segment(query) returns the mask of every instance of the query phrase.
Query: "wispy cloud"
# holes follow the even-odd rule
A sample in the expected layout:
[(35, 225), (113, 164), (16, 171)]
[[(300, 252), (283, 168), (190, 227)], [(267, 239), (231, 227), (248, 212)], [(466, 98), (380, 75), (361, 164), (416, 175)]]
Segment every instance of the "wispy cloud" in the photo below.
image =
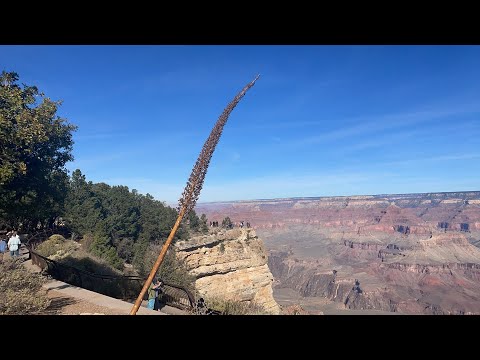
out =
[(415, 130), (409, 131), (404, 131), (380, 137), (371, 137), (371, 139), (364, 141), (359, 141), (351, 145), (343, 146), (338, 147), (335, 151), (337, 155), (343, 154), (351, 152), (361, 151), (367, 149), (376, 148), (386, 146), (392, 146), (401, 142), (409, 141), (414, 138), (418, 138), (425, 133), (425, 131)]
[[(398, 164), (402, 162), (391, 162), (392, 163), (375, 164), (375, 170), (368, 170), (363, 167), (361, 171), (354, 167), (330, 171), (326, 170), (297, 175), (289, 172), (278, 173), (266, 176), (228, 180), (222, 179), (220, 183), (213, 178), (205, 183), (199, 201), (203, 202), (279, 198), (305, 196), (364, 195), (386, 193), (395, 193), (439, 191), (474, 190), (479, 188), (480, 184), (474, 179), (459, 181), (430, 176), (424, 174), (405, 172), (389, 165)], [(123, 185), (136, 190), (143, 194), (149, 193), (158, 200), (166, 202), (169, 206), (176, 206), (185, 184), (181, 181), (170, 179), (166, 181), (159, 181), (144, 175), (144, 177), (102, 177), (95, 179), (95, 182), (104, 182), (111, 185)], [(423, 161), (454, 161), (458, 159), (473, 159), (480, 158), (480, 154), (473, 153), (469, 154), (442, 155), (414, 160), (419, 163)], [(408, 160), (402, 163), (408, 164)]]
[[(290, 196), (316, 196), (320, 194), (330, 195), (348, 193), (349, 189), (355, 190), (356, 184), (368, 183), (374, 179), (391, 178), (398, 175), (390, 172), (363, 173), (359, 172), (339, 171), (335, 173), (303, 175), (299, 176), (288, 174), (280, 174), (264, 177), (259, 177), (222, 182), (221, 184), (212, 184), (207, 182), (204, 186), (199, 201), (219, 201), (264, 198), (270, 198)], [(104, 182), (110, 185), (119, 185), (128, 186), (130, 190), (135, 189), (143, 194), (149, 193), (158, 200), (163, 201), (170, 205), (176, 206), (185, 184), (177, 183), (162, 182), (146, 177), (117, 177), (113, 178), (101, 177), (94, 180), (94, 182)]]
[[(101, 143), (101, 147), (96, 147), (97, 151), (89, 155), (85, 155), (75, 156), (74, 166), (92, 166), (104, 164), (121, 159), (126, 160), (135, 157), (140, 161), (153, 158), (157, 159), (166, 158), (173, 159), (172, 154), (165, 152), (158, 152), (158, 149), (163, 149), (176, 146), (179, 142), (190, 141), (194, 138), (199, 138), (198, 132), (190, 131), (178, 131), (166, 134), (164, 133), (156, 134), (151, 132), (123, 134), (113, 133), (107, 133), (91, 134), (82, 136), (82, 140), (96, 142), (94, 141), (108, 139), (112, 141), (106, 141)], [(92, 148), (92, 144), (80, 143), (75, 145), (79, 154), (84, 154)], [(175, 151), (175, 156), (183, 156), (183, 151), (181, 147), (180, 149)]]
[(402, 160), (381, 163), (376, 165), (383, 166), (388, 166), (409, 165), (420, 164), (432, 162), (437, 162), (454, 161), (463, 160), (480, 159), (480, 153), (467, 153), (463, 154), (457, 154), (453, 155), (449, 154), (429, 157), (419, 158), (414, 158)]
[(450, 155), (446, 155), (434, 157), (428, 159), (426, 160), (433, 161), (439, 161), (452, 160), (456, 160), (471, 159), (480, 158), (480, 153), (471, 153), (469, 154)]
[[(440, 118), (472, 112), (478, 112), (480, 109), (468, 107), (466, 108), (445, 110), (441, 111), (422, 111), (406, 113), (367, 117), (361, 117), (345, 120), (344, 122), (356, 124), (350, 126), (346, 126), (318, 135), (306, 137), (293, 142), (292, 145), (306, 145), (337, 140), (366, 134), (370, 135), (387, 130), (391, 130), (423, 124), (426, 124)], [(298, 126), (318, 125), (327, 123), (327, 121), (318, 122), (314, 121), (300, 123), (294, 123)]]
[(325, 196), (340, 196), (386, 194), (440, 191), (451, 191), (480, 190), (480, 182), (474, 178), (466, 179), (460, 176), (449, 178), (428, 176), (423, 174), (406, 173), (402, 171), (377, 171), (359, 172), (346, 170), (332, 173), (322, 173), (305, 176), (283, 175), (242, 180), (217, 184), (206, 184), (199, 201), (202, 202), (283, 198), (292, 197)]
[(118, 177), (112, 178), (106, 177), (102, 177), (95, 180), (95, 182), (103, 182), (113, 186), (114, 185), (119, 185), (128, 186), (130, 190), (136, 189), (139, 193), (146, 194), (148, 193), (158, 200), (167, 202), (170, 205), (176, 206), (178, 200), (181, 196), (185, 184), (175, 184), (167, 183), (144, 177)]
[(93, 156), (76, 157), (73, 162), (69, 163), (68, 168), (73, 169), (79, 168), (83, 171), (88, 170), (89, 168), (101, 165), (104, 165), (113, 161), (125, 158), (126, 155), (129, 155), (126, 153), (120, 153), (116, 153), (102, 154), (97, 154)]
[(209, 183), (205, 184), (199, 201), (220, 201), (250, 199), (273, 198), (303, 196), (338, 195), (352, 195), (363, 184), (367, 184), (371, 182), (399, 176), (392, 172), (376, 172), (336, 171), (338, 172), (320, 173), (305, 175), (284, 174), (280, 173), (272, 176), (250, 178), (241, 180), (227, 181), (221, 184), (215, 184)]

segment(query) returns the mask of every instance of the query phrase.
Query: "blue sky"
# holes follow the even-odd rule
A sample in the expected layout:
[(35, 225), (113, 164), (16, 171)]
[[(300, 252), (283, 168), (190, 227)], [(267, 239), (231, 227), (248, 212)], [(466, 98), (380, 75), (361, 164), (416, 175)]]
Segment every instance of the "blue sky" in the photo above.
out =
[(0, 46), (0, 69), (18, 72), (21, 82), (36, 86), (52, 99), (65, 101), (57, 113), (79, 127), (74, 136), (74, 162), (67, 165), (69, 170), (80, 168), (88, 180), (129, 187), (176, 205), (202, 146), (221, 112), (242, 87), (259, 73), (261, 77), (232, 113), (211, 161), (199, 202), (314, 196), (480, 190), (480, 46), (106, 46), (91, 46)]

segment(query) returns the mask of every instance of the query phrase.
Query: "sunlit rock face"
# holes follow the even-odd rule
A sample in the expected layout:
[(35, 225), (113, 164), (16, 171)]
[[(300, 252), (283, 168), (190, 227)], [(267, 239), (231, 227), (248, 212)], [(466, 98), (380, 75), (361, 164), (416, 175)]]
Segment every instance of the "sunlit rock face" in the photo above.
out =
[(242, 301), (253, 302), (261, 306), (268, 312), (275, 314), (280, 313), (280, 308), (273, 298), (272, 291), (273, 276), (268, 267), (268, 255), (262, 241), (257, 236), (253, 229), (237, 228), (232, 230), (212, 229), (209, 235), (195, 237), (186, 241), (176, 243), (177, 256), (183, 260), (189, 272), (197, 278), (195, 284), (198, 292), (206, 297), (217, 297)]

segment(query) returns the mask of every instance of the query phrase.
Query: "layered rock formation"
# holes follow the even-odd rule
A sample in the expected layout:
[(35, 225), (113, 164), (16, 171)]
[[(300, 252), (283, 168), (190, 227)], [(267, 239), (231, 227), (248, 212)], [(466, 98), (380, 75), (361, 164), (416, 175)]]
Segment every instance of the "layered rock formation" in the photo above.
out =
[[(414, 313), (433, 314), (480, 314), (480, 249), (469, 242), (465, 233), (453, 232), (434, 232), (431, 237), (422, 239), (414, 235), (404, 235), (398, 238), (372, 239), (372, 243), (347, 240), (339, 243), (317, 239), (317, 243), (325, 248), (325, 253), (316, 252), (309, 243), (294, 246), (288, 251), (270, 250), (269, 265), (279, 286), (294, 289), (303, 296), (323, 297), (340, 304), (349, 309), (372, 309), (410, 314)], [(313, 256), (309, 257), (299, 250), (305, 245)], [(403, 245), (397, 245), (401, 239)]]
[(217, 297), (252, 302), (262, 306), (269, 313), (278, 314), (280, 310), (272, 295), (272, 289), (273, 277), (267, 265), (267, 252), (262, 242), (257, 236), (253, 229), (238, 229), (227, 230), (215, 229), (208, 235), (195, 237), (186, 241), (176, 243), (177, 256), (183, 260), (189, 272), (196, 277), (196, 287), (199, 293), (206, 297)]
[(198, 204), (196, 209), (197, 213), (205, 213), (211, 221), (221, 221), (225, 216), (229, 216), (233, 222), (245, 220), (250, 222), (255, 229), (286, 227), (295, 224), (320, 225), (333, 228), (346, 227), (356, 231), (365, 232), (378, 230), (392, 233), (399, 230), (400, 225), (409, 226), (412, 233), (428, 234), (431, 229), (443, 229), (441, 222), (447, 230), (480, 231), (480, 192), (438, 193), (337, 197), (282, 199), (210, 203)]
[(288, 199), (202, 204), (197, 207), (196, 212), (206, 214), (209, 220), (220, 221), (228, 215), (233, 222), (248, 221), (262, 238), (269, 252), (269, 266), (276, 280), (274, 289), (292, 289), (302, 296), (324, 298), (348, 309), (371, 309), (412, 314), (480, 314), (480, 192), (443, 193)]

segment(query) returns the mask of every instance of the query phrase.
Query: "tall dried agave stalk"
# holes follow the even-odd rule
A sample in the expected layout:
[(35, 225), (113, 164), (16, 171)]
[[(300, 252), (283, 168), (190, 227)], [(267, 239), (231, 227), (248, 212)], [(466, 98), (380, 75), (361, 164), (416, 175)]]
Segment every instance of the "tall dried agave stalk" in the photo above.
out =
[(220, 116), (206, 141), (194, 166), (185, 188), (179, 201), (178, 210), (179, 215), (143, 287), (134, 305), (131, 310), (130, 315), (135, 315), (140, 307), (142, 300), (156, 273), (181, 222), (185, 214), (188, 214), (195, 206), (200, 194), (208, 167), (212, 156), (230, 114), (246, 93), (255, 83), (258, 79), (260, 75), (257, 75), (254, 80), (245, 86), (228, 105)]
[(193, 209), (200, 194), (204, 180), (211, 158), (222, 133), (224, 126), (227, 121), (230, 114), (245, 94), (254, 84), (259, 77), (258, 74), (255, 79), (244, 87), (240, 93), (230, 102), (218, 119), (203, 147), (199, 156), (194, 166), (185, 188), (179, 201), (178, 211), (180, 212), (182, 208), (185, 208), (185, 213), (188, 214)]

